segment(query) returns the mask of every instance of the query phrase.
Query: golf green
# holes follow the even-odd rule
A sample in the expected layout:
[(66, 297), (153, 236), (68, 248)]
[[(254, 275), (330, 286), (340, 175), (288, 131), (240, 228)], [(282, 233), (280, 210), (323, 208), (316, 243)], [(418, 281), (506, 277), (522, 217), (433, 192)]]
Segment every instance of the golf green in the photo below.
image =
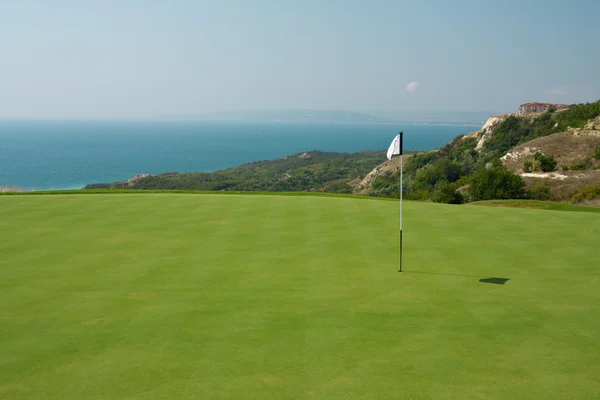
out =
[(369, 199), (244, 195), (142, 194), (95, 194), (43, 196), (0, 196), (0, 399), (579, 399), (600, 399), (600, 214), (491, 207), (457, 206), (408, 202), (404, 206), (404, 273), (398, 273), (398, 202)]

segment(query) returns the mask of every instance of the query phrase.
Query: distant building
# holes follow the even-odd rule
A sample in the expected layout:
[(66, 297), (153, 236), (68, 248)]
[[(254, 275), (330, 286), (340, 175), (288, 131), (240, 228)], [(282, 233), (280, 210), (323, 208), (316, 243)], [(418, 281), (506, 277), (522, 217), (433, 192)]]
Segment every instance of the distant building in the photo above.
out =
[(518, 110), (517, 114), (521, 115), (533, 113), (539, 113), (547, 111), (549, 108), (562, 109), (569, 107), (565, 104), (544, 103), (536, 102), (526, 103), (521, 105)]

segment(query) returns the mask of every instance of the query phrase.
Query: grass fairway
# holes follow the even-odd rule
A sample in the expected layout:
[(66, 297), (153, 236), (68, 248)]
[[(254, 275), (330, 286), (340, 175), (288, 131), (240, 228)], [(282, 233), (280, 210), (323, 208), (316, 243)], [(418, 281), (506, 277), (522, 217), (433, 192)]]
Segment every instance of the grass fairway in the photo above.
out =
[[(420, 203), (405, 203), (405, 273), (397, 273), (398, 202), (343, 198), (166, 194), (48, 196), (1, 196), (0, 204), (0, 399), (520, 399), (600, 399), (600, 214), (491, 207), (454, 206)], [(481, 278), (511, 278), (505, 285), (482, 283)]]

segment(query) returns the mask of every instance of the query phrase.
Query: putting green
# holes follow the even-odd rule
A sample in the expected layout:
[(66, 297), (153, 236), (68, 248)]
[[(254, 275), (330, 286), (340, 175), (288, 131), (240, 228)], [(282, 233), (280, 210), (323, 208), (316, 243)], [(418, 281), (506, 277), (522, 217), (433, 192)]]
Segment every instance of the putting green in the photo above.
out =
[[(0, 399), (498, 399), (590, 399), (600, 397), (600, 251), (600, 214), (486, 207), (458, 206), (405, 202), (405, 273), (398, 273), (398, 202), (344, 198), (169, 194), (99, 195), (0, 196)], [(486, 278), (510, 278), (505, 284), (484, 283)]]

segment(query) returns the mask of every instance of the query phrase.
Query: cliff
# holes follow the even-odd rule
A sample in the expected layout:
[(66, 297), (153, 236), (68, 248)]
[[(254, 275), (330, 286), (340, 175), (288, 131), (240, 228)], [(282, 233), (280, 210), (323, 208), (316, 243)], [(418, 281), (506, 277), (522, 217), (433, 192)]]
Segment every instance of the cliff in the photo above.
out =
[(483, 147), (485, 142), (493, 135), (494, 131), (494, 127), (504, 121), (510, 114), (503, 114), (505, 115), (494, 116), (490, 117), (483, 126), (481, 130), (482, 133), (476, 146), (474, 150), (480, 151)]
[[(376, 167), (363, 178), (354, 188), (354, 194), (369, 194), (372, 189), (373, 183), (377, 177), (384, 175), (390, 175), (394, 174), (399, 171), (400, 167), (400, 157), (396, 157), (391, 160), (388, 160), (381, 164)], [(405, 154), (402, 158), (402, 163), (403, 167), (407, 164), (412, 154)]]
[[(440, 197), (460, 188), (461, 193), (466, 194), (470, 175), (483, 168), (492, 168), (502, 165), (512, 172), (521, 176), (528, 188), (540, 195), (539, 186), (543, 186), (544, 199), (570, 200), (578, 190), (600, 187), (600, 101), (592, 103), (578, 104), (557, 111), (551, 110), (541, 113), (529, 113), (524, 115), (514, 112), (489, 117), (481, 129), (463, 136), (434, 151), (420, 154), (408, 161), (405, 170), (405, 195), (410, 198), (435, 201), (436, 192)], [(398, 171), (397, 164), (387, 161), (372, 170), (355, 189), (355, 194), (392, 195), (391, 191), (382, 187), (397, 185), (392, 175)], [(523, 170), (525, 161), (534, 164), (534, 156), (537, 151), (557, 162), (556, 170), (550, 172), (530, 171)], [(376, 182), (376, 189), (372, 186)]]

